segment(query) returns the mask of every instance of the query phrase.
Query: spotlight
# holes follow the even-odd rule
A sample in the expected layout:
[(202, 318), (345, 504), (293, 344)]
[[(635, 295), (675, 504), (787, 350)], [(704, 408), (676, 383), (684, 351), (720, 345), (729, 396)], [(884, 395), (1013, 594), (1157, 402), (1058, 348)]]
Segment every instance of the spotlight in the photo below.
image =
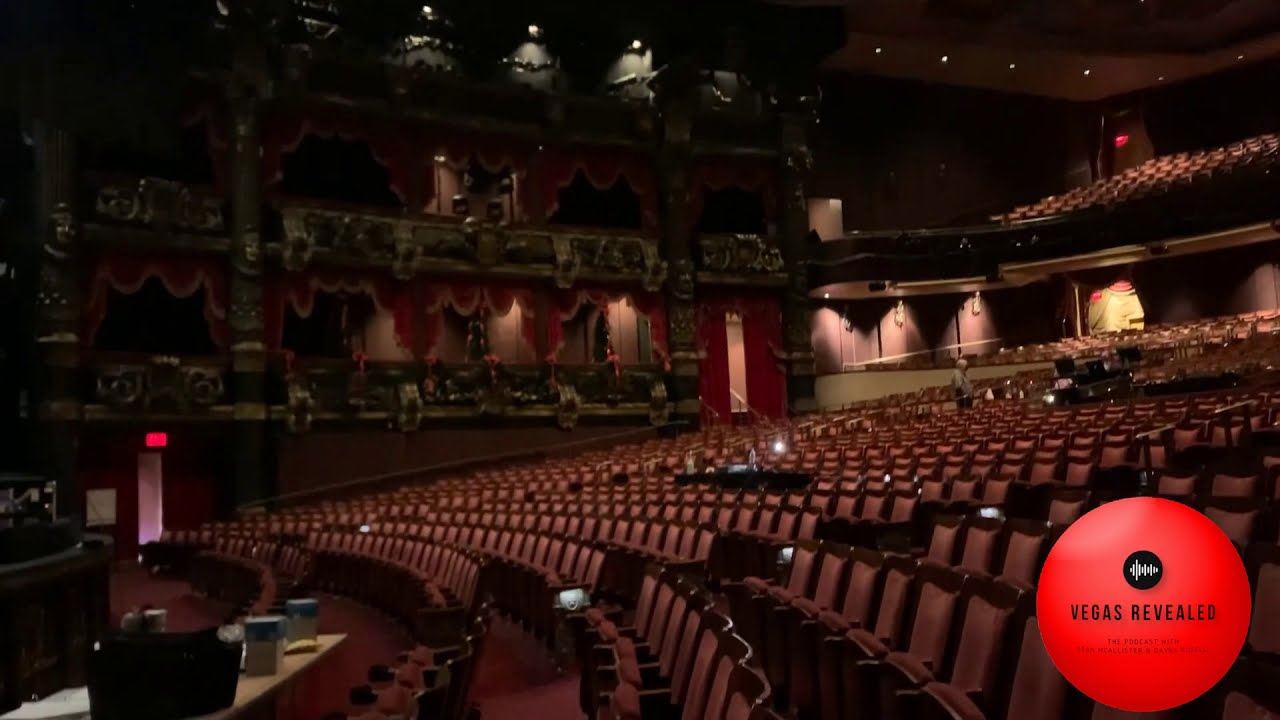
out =
[(786, 453), (786, 443), (781, 439), (777, 439), (773, 445), (773, 449), (774, 453), (780, 455)]
[(876, 47), (874, 52), (876, 53), (874, 54), (881, 54), (882, 52), (882, 48), (880, 47)]
[(944, 54), (941, 58), (941, 63), (946, 64), (949, 60), (949, 56), (945, 55)]
[(435, 162), (439, 163), (443, 163), (446, 162), (446, 157), (443, 155), (436, 155), (434, 158)]
[(1088, 76), (1091, 74), (1091, 70), (1089, 69), (1087, 69), (1083, 71), (1083, 75)]
[(1008, 69), (1012, 70), (1016, 69), (1016, 64), (1014, 63), (1010, 63), (1008, 67)]
[(1162, 82), (1166, 79), (1165, 78), (1164, 76), (1160, 76), (1156, 79), (1160, 82)]
[(883, 482), (886, 484), (890, 483), (892, 479), (892, 477), (890, 473), (885, 473), (883, 477)]
[(824, 299), (828, 299), (830, 298), (830, 294), (828, 293), (824, 293)]
[(370, 526), (366, 524), (362, 524), (359, 528), (359, 532), (366, 534), (370, 532)]
[(630, 46), (632, 50), (639, 50), (644, 46), (640, 39), (636, 39), (631, 42), (631, 46)]
[(528, 33), (530, 37), (536, 39), (540, 37), (542, 33), (542, 31), (540, 27), (534, 24), (528, 25)]
[(1238, 61), (1240, 61), (1244, 60), (1245, 55), (1238, 55), (1237, 58)]

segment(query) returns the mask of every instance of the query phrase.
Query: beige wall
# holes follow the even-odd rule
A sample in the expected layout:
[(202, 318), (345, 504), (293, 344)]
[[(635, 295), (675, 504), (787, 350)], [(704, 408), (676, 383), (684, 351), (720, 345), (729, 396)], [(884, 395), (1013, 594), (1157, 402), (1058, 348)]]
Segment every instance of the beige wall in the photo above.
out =
[[(952, 369), (948, 368), (923, 370), (862, 371), (823, 375), (816, 378), (815, 395), (819, 408), (826, 409), (901, 393), (914, 392), (925, 387), (949, 384)], [(975, 380), (1008, 376), (1021, 371), (1053, 368), (1052, 363), (1030, 363), (1024, 364), (970, 367), (969, 377)]]
[(843, 203), (842, 199), (824, 198), (809, 198), (808, 203), (809, 226), (824, 241), (838, 239), (844, 235), (843, 218)]
[(748, 406), (751, 402), (747, 394), (745, 358), (742, 318), (737, 315), (729, 315), (726, 320), (726, 330), (728, 350), (730, 387), (731, 391), (730, 405), (734, 412), (747, 410), (737, 398), (741, 398)]

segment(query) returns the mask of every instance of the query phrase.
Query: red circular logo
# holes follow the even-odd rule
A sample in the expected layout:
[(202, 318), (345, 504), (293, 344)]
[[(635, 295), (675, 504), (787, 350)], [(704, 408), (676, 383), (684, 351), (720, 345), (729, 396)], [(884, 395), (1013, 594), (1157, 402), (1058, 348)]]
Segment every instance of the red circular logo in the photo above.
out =
[(1182, 504), (1155, 498), (1131, 498), (1106, 504), (1084, 515), (1063, 534), (1046, 559), (1037, 593), (1037, 616), (1046, 650), (1065, 679), (1094, 701), (1125, 711), (1152, 712), (1178, 707), (1204, 694), (1225, 675), (1242, 649), (1250, 623), (1251, 599), (1248, 578), (1236, 547), (1209, 518)]

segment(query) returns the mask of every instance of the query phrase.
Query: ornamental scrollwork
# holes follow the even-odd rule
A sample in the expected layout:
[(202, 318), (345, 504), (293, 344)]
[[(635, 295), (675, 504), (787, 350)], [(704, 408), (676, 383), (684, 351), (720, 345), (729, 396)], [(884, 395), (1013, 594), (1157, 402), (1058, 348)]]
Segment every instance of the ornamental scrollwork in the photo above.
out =
[(297, 434), (309, 431), (313, 418), (313, 409), (315, 405), (309, 384), (301, 379), (295, 379), (288, 384), (285, 424), (288, 431)]
[(692, 300), (694, 294), (695, 280), (694, 265), (688, 258), (683, 258), (673, 261), (669, 280), (670, 290), (675, 297), (681, 300)]
[(577, 391), (573, 385), (562, 383), (558, 385), (557, 424), (561, 429), (570, 430), (576, 426), (579, 418), (580, 410), (580, 403)]
[(411, 227), (406, 223), (397, 223), (394, 232), (394, 250), (391, 267), (391, 272), (394, 277), (401, 280), (410, 279), (414, 274), (418, 260), (421, 255), (421, 246), (414, 242)]
[(118, 410), (148, 410), (158, 407), (169, 408), (180, 412), (207, 409), (225, 400), (226, 393), (223, 372), (220, 368), (201, 366), (184, 366), (174, 357), (156, 357), (150, 365), (121, 366), (99, 370), (96, 377), (95, 396), (99, 402)]
[(100, 401), (115, 408), (130, 408), (142, 405), (147, 391), (147, 380), (145, 371), (140, 368), (117, 368), (99, 372), (96, 381), (95, 397)]
[(312, 223), (309, 217), (300, 213), (286, 212), (283, 217), (284, 237), (284, 242), (282, 250), (282, 262), (285, 269), (294, 272), (304, 269), (311, 258), (316, 246), (316, 236), (312, 229)]
[(782, 272), (786, 267), (780, 250), (769, 243), (765, 237), (758, 235), (703, 235), (699, 237), (701, 269), (712, 272), (735, 274), (773, 274)]
[(223, 398), (225, 390), (222, 373), (214, 369), (199, 367), (183, 367), (180, 372), (182, 380), (182, 391), (181, 396), (186, 404), (201, 407), (208, 407), (216, 404)]
[(572, 287), (578, 276), (581, 266), (581, 261), (574, 243), (571, 238), (564, 236), (555, 236), (552, 241), (555, 254), (555, 263), (553, 273), (554, 280), (558, 288), (566, 289)]
[(178, 182), (155, 178), (143, 178), (133, 187), (109, 185), (98, 189), (95, 200), (95, 213), (100, 217), (113, 221), (146, 225), (158, 230), (172, 229), (215, 234), (225, 232), (226, 227), (222, 204), (217, 197), (196, 194), (188, 187)]
[(656, 426), (662, 426), (669, 422), (671, 410), (668, 399), (665, 381), (660, 377), (655, 377), (650, 384), (649, 418), (651, 423)]
[(661, 258), (657, 247), (653, 243), (642, 242), (641, 247), (644, 259), (644, 275), (641, 282), (642, 286), (646, 291), (655, 292), (661, 289), (666, 279), (668, 270), (668, 263)]
[(422, 420), (423, 402), (416, 383), (409, 382), (397, 385), (397, 404), (396, 427), (403, 432), (412, 432), (418, 430)]

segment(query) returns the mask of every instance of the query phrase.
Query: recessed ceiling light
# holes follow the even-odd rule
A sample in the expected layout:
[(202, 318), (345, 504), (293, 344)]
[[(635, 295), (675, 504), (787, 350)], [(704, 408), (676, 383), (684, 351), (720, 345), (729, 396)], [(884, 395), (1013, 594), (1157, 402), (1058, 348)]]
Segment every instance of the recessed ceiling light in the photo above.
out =
[(828, 293), (824, 293), (824, 299), (828, 299), (830, 298), (830, 294)]
[(533, 38), (537, 38), (541, 33), (541, 29), (536, 24), (532, 24), (528, 26), (528, 32), (529, 36)]
[(875, 54), (881, 54), (882, 52), (882, 48), (880, 47), (876, 47), (875, 50)]
[(1243, 55), (1238, 55), (1237, 58), (1237, 60), (1243, 60), (1245, 56)]
[(433, 14), (433, 10), (431, 6), (424, 5), (422, 8), (422, 14), (425, 16), (430, 16)]
[(1085, 76), (1089, 76), (1091, 74), (1091, 70), (1090, 69), (1086, 69), (1083, 73)]
[(940, 60), (944, 64), (948, 62), (949, 58), (950, 57), (946, 55), (942, 55)]
[(1016, 64), (1014, 63), (1010, 63), (1008, 67), (1011, 70), (1016, 69)]

